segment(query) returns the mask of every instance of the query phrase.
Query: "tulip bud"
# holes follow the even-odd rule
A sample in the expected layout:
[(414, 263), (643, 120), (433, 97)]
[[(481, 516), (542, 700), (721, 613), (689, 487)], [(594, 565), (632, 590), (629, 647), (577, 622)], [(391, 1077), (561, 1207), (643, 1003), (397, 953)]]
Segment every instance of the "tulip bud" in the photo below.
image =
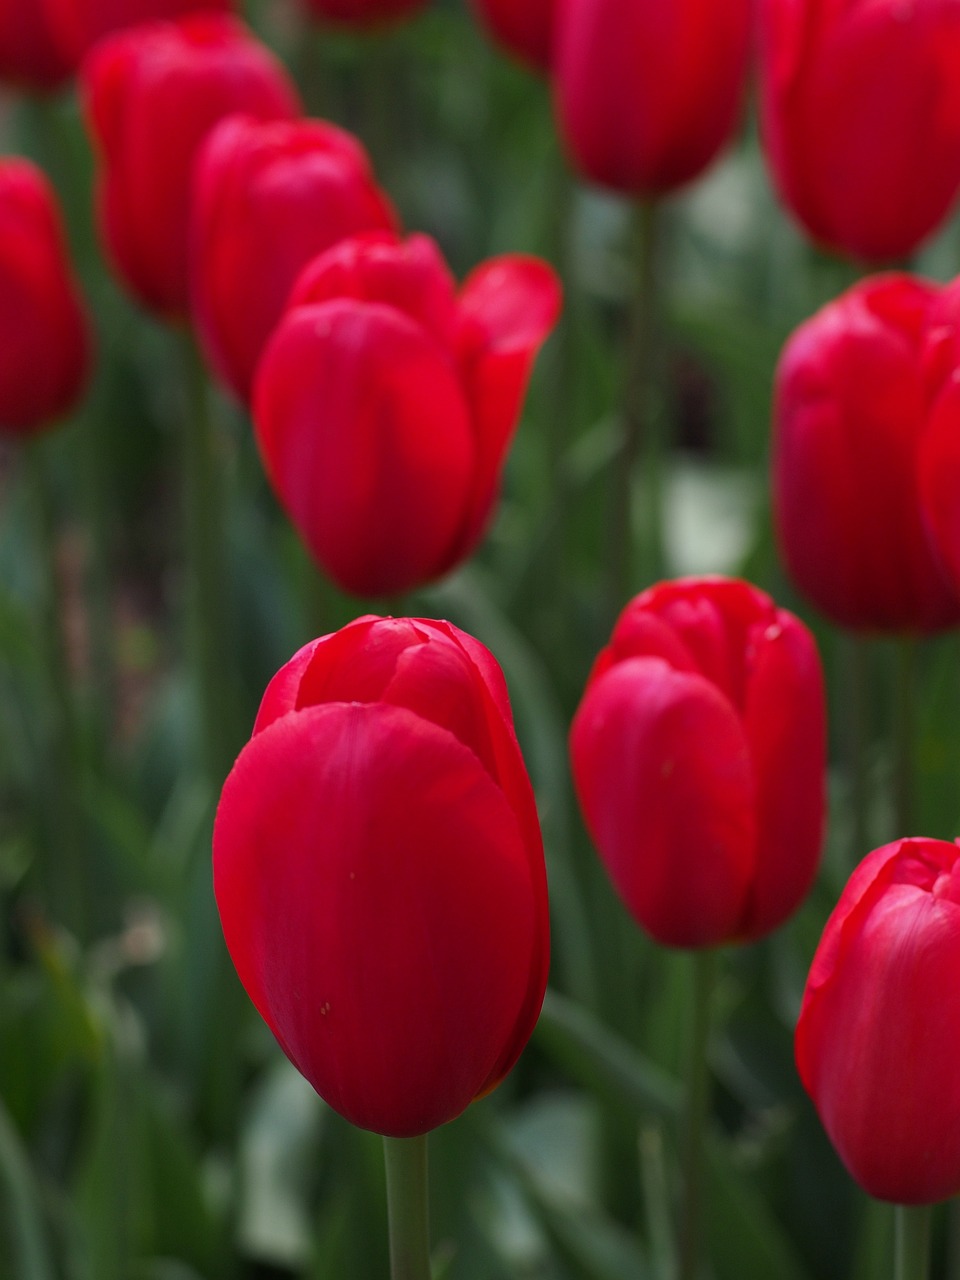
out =
[[(785, 565), (797, 586), (833, 621), (851, 628), (923, 632), (954, 625), (960, 618), (960, 597), (948, 578), (934, 525), (945, 542), (960, 513), (960, 494), (946, 459), (955, 451), (953, 424), (941, 415), (938, 430), (930, 432), (943, 391), (958, 363), (943, 339), (956, 328), (960, 292), (904, 275), (888, 275), (865, 280), (822, 309), (795, 332), (786, 345), (777, 370), (773, 430), (774, 521)], [(932, 495), (928, 509), (921, 470)]]
[(0, 160), (0, 426), (25, 435), (50, 424), (73, 408), (82, 394), (89, 371), (91, 347), (86, 313), (68, 261), (65, 238), (54, 192), (42, 172), (27, 160), (9, 157)]
[(429, 0), (305, 0), (306, 7), (316, 17), (329, 22), (359, 27), (370, 27), (399, 20), (412, 15), (426, 6)]
[(792, 0), (761, 0), (761, 123), (766, 152), (782, 199), (815, 240), (870, 262), (906, 257), (944, 220), (960, 186), (960, 10), (939, 0), (849, 0), (842, 4), (799, 4)]
[(225, 122), (212, 134), (199, 159), (193, 221), (192, 271), (194, 316), (203, 350), (221, 378), (243, 401), (248, 399), (258, 361), (300, 271), (312, 258), (347, 236), (368, 230), (393, 229), (395, 218), (389, 202), (376, 184), (363, 146), (351, 134), (319, 120), (267, 123), (237, 118)]
[(823, 834), (825, 778), (825, 713), (821, 669), (814, 641), (801, 622), (748, 582), (706, 577), (662, 583), (643, 592), (627, 606), (593, 669), (570, 733), (573, 775), (585, 822), (619, 894), (636, 920), (659, 942), (670, 946), (701, 947), (758, 938), (781, 924), (801, 903), (817, 871)]
[(214, 830), (214, 885), (226, 942), (243, 985), (289, 1058), (328, 1103), (354, 1124), (390, 1136), (414, 1136), (447, 1122), (500, 1082), (519, 1057), (540, 1012), (548, 969), (548, 910), (542, 846), (534, 798), (514, 733), (504, 678), (490, 652), (451, 624), (417, 619), (363, 619), (300, 650), (268, 685), (254, 729), (224, 786)]
[(735, 128), (745, 88), (752, 19), (752, 0), (630, 0), (559, 0), (555, 29), (554, 67), (560, 127), (575, 164), (591, 180), (632, 195), (653, 195), (666, 192), (699, 175), (726, 142)]
[(107, 252), (127, 285), (146, 306), (169, 317), (186, 315), (189, 300), (188, 233), (193, 173), (197, 151), (208, 132), (223, 116), (239, 111), (263, 118), (288, 117), (299, 111), (296, 91), (281, 63), (237, 20), (226, 16), (198, 15), (175, 22), (147, 23), (101, 41), (84, 64), (83, 78), (88, 124), (101, 156), (98, 194), (101, 229)]
[(546, 71), (550, 69), (553, 36), (554, 16), (557, 9), (557, 0), (527, 0), (522, 5), (513, 0), (472, 0), (472, 6), (480, 20), (503, 47), (535, 69)]
[(235, 0), (39, 0), (49, 11), (52, 27), (63, 54), (74, 67), (78, 66), (89, 49), (105, 35), (149, 21), (177, 19), (196, 12), (228, 12), (235, 8)]
[(0, 0), (0, 78), (29, 90), (50, 91), (59, 88), (69, 76), (73, 64), (64, 55), (56, 42), (48, 8), (49, 0)]
[(960, 1081), (952, 1048), (960, 1032), (960, 971), (960, 854), (956, 843), (918, 838), (898, 840), (869, 854), (852, 875), (826, 925), (811, 966), (796, 1032), (796, 1059), (800, 1076), (840, 1157), (855, 1180), (873, 1197), (906, 1205), (933, 1203), (960, 1193)]
[(560, 303), (559, 285), (551, 269), (537, 259), (509, 256), (486, 263), (472, 274), (459, 293), (433, 241), (417, 235), (404, 242), (382, 233), (342, 242), (306, 268), (261, 361), (255, 386), (254, 419), (262, 459), (277, 494), (317, 560), (343, 589), (368, 596), (403, 592), (444, 574), (471, 552), (487, 527), (535, 355), (556, 319)]

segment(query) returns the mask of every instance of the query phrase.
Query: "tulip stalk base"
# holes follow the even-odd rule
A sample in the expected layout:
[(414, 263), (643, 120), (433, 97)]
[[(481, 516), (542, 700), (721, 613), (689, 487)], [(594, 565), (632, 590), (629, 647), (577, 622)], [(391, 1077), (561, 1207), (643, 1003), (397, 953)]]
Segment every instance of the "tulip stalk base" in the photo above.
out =
[(929, 1272), (929, 1258), (932, 1210), (932, 1206), (923, 1205), (919, 1206), (897, 1206), (895, 1212), (895, 1261), (894, 1280), (927, 1280)]
[(427, 1135), (410, 1138), (384, 1138), (389, 1229), (391, 1280), (431, 1280), (428, 1213)]
[(707, 1054), (712, 1016), (713, 996), (716, 983), (717, 953), (707, 949), (694, 952), (694, 987), (688, 1063), (686, 1103), (683, 1121), (681, 1157), (683, 1182), (678, 1242), (678, 1280), (695, 1280), (699, 1270), (701, 1253), (701, 1226), (704, 1137), (709, 1113), (710, 1097), (710, 1074)]

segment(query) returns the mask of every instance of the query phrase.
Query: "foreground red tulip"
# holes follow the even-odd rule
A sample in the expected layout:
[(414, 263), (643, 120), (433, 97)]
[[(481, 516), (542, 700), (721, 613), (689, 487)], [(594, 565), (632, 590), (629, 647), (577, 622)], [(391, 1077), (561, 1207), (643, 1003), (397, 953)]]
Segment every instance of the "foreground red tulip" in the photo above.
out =
[(561, 130), (577, 167), (593, 181), (633, 195), (652, 195), (666, 192), (697, 176), (730, 138), (737, 120), (745, 88), (752, 19), (752, 0), (672, 0), (668, 5), (659, 0), (558, 0), (554, 37), (554, 73)]
[(761, 0), (762, 134), (781, 197), (816, 240), (871, 262), (905, 257), (944, 220), (960, 186), (960, 13), (955, 5), (936, 0), (846, 0), (843, 4)]
[(499, 43), (531, 66), (544, 71), (550, 68), (555, 13), (558, 7), (557, 0), (527, 0), (522, 5), (513, 0), (472, 0), (472, 7)]
[(923, 632), (960, 622), (960, 595), (947, 578), (946, 563), (955, 560), (960, 570), (960, 490), (958, 468), (956, 392), (951, 375), (960, 366), (951, 336), (960, 326), (960, 291), (900, 274), (865, 280), (828, 305), (798, 329), (786, 345), (777, 372), (774, 415), (773, 466), (775, 522), (785, 564), (798, 587), (833, 621), (852, 628)]
[(303, 0), (307, 8), (313, 15), (327, 21), (360, 27), (373, 26), (401, 19), (412, 15), (426, 6), (429, 0)]
[(300, 271), (315, 256), (350, 234), (394, 227), (392, 207), (375, 182), (364, 149), (352, 135), (317, 119), (267, 124), (238, 118), (224, 122), (210, 137), (198, 163), (192, 258), (194, 317), (204, 351), (223, 381), (243, 400), (248, 400), (256, 365)]
[(101, 228), (109, 255), (127, 285), (146, 306), (168, 316), (185, 315), (189, 302), (188, 236), (193, 172), (197, 151), (208, 132), (225, 115), (239, 111), (263, 118), (288, 117), (299, 111), (296, 90), (281, 64), (238, 20), (226, 16), (200, 15), (173, 22), (145, 23), (101, 42), (85, 63), (83, 76), (88, 122), (100, 153), (99, 197)]
[(561, 300), (553, 271), (537, 259), (508, 255), (480, 266), (456, 295), (450, 274), (432, 240), (417, 235), (404, 242), (383, 233), (342, 242), (311, 264), (301, 277), (259, 367), (253, 406), (257, 437), (266, 470), (281, 500), (317, 560), (345, 590), (369, 596), (402, 592), (442, 575), (472, 552), (488, 525), (534, 358), (556, 319)]
[(43, 173), (24, 158), (0, 158), (0, 427), (27, 434), (54, 422), (75, 407), (84, 387), (90, 367), (90, 343), (87, 318), (67, 257), (67, 247), (55, 196)]
[(74, 66), (60, 49), (55, 39), (48, 8), (49, 0), (0, 0), (0, 78), (30, 90), (49, 91), (60, 87), (69, 75)]
[(956, 1052), (960, 1046), (960, 851), (955, 843), (920, 838), (900, 840), (869, 853), (853, 874), (826, 925), (809, 974), (796, 1033), (796, 1057), (800, 1076), (838, 1153), (857, 1182), (873, 1197), (906, 1205), (932, 1203), (960, 1193), (960, 1080), (956, 1068)]
[(542, 846), (534, 799), (514, 733), (505, 684), (497, 663), (482, 645), (450, 624), (416, 619), (364, 619), (304, 647), (274, 678), (266, 690), (253, 733), (224, 786), (214, 831), (214, 882), (225, 938), (242, 983), (289, 1058), (332, 1107), (358, 1126), (395, 1137), (422, 1134), (451, 1119), (500, 1082), (516, 1061), (539, 1015), (548, 969), (548, 913)]
[(803, 624), (759, 590), (743, 581), (709, 578), (658, 584), (635, 598), (624, 611), (594, 667), (570, 734), (573, 774), (585, 821), (617, 890), (636, 920), (660, 943), (696, 948), (758, 938), (783, 922), (799, 905), (816, 875), (823, 835), (825, 776), (825, 716), (821, 669), (813, 639)]
[(103, 36), (147, 21), (176, 19), (197, 12), (229, 12), (236, 7), (235, 0), (32, 0), (46, 6), (50, 14), (50, 21), (63, 54), (74, 66), (78, 66), (87, 51)]

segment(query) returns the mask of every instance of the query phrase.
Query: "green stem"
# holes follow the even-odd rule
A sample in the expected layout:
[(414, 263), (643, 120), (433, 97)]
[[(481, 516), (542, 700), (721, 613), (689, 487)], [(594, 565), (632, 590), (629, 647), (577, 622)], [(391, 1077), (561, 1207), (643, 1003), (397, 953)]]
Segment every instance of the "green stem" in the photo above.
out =
[(929, 1254), (932, 1206), (895, 1206), (895, 1280), (927, 1280), (929, 1269)]
[(868, 828), (868, 800), (869, 792), (866, 763), (867, 739), (866, 713), (867, 707), (868, 643), (857, 636), (844, 634), (841, 638), (845, 660), (846, 687), (843, 702), (845, 713), (847, 769), (851, 820), (850, 836), (852, 865), (856, 865), (865, 855), (870, 847)]
[(430, 1280), (430, 1262), (428, 1212), (427, 1135), (410, 1138), (384, 1138), (390, 1249), (391, 1280)]
[(703, 1164), (703, 1144), (710, 1103), (710, 1075), (707, 1055), (716, 971), (716, 951), (706, 949), (693, 952), (694, 974), (694, 996), (688, 1060), (686, 1101), (682, 1137), (682, 1159), (683, 1191), (678, 1242), (678, 1280), (694, 1280), (699, 1270), (701, 1251), (701, 1223)]
[(899, 838), (913, 835), (914, 780), (913, 759), (915, 724), (916, 676), (916, 639), (904, 636), (897, 643), (896, 701), (895, 726), (895, 837)]
[(231, 656), (234, 630), (230, 624), (221, 471), (206, 375), (192, 338), (185, 336), (185, 363), (190, 395), (190, 410), (182, 425), (185, 538), (187, 563), (186, 610), (189, 648), (200, 718), (203, 765), (210, 785), (218, 788), (232, 765), (236, 749)]
[(635, 472), (642, 449), (646, 455), (646, 528), (640, 576), (649, 581), (661, 575), (663, 564), (661, 541), (661, 449), (655, 425), (653, 387), (656, 363), (656, 299), (657, 203), (646, 200), (637, 205), (634, 229), (635, 288), (627, 334), (626, 367), (621, 446), (614, 461), (614, 509), (610, 591), (612, 616), (616, 614), (636, 587), (633, 547), (634, 520), (633, 499)]

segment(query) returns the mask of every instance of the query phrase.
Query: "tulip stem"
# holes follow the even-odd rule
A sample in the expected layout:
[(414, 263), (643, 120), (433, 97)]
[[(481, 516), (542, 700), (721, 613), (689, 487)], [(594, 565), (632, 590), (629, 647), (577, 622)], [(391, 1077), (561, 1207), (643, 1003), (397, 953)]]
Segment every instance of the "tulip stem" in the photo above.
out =
[(927, 1280), (929, 1269), (929, 1255), (932, 1206), (899, 1206), (895, 1207), (895, 1280)]
[(694, 991), (687, 1074), (687, 1087), (682, 1138), (682, 1161), (683, 1191), (678, 1242), (678, 1280), (695, 1280), (700, 1266), (703, 1153), (703, 1144), (710, 1103), (710, 1075), (707, 1055), (715, 984), (717, 955), (713, 949), (702, 949), (693, 953), (694, 971)]
[(869, 842), (868, 801), (869, 791), (866, 755), (867, 740), (866, 717), (869, 650), (867, 642), (855, 635), (844, 635), (842, 639), (846, 658), (846, 693), (844, 704), (846, 712), (848, 781), (850, 798), (852, 862), (855, 866), (871, 846)]
[(410, 1138), (384, 1137), (390, 1252), (391, 1280), (431, 1280), (428, 1214), (427, 1134)]
[(914, 800), (913, 753), (916, 683), (916, 640), (912, 637), (904, 637), (898, 641), (897, 650), (895, 748), (896, 785), (895, 790), (895, 838), (912, 836), (914, 823), (913, 806)]

